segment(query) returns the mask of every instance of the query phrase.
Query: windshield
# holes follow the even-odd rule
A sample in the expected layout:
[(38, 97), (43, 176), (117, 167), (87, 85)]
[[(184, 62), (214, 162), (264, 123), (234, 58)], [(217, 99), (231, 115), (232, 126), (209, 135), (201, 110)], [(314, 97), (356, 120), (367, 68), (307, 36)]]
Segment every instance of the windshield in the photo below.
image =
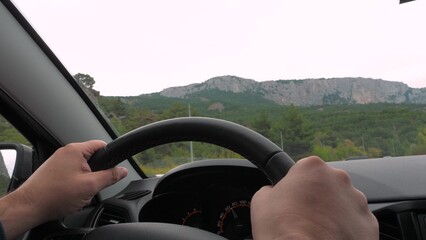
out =
[[(17, 6), (70, 72), (99, 106), (116, 130), (121, 134), (156, 121), (177, 117), (198, 116), (220, 118), (244, 125), (260, 133), (280, 146), (295, 160), (311, 155), (317, 155), (327, 161), (335, 161), (426, 154), (426, 35), (424, 30), (426, 1), (417, 1), (400, 4), (395, 0), (364, 0), (342, 1), (335, 0), (267, 1), (192, 1), (120, 1), (51, 1), (13, 0)], [(162, 146), (143, 152), (133, 158), (148, 176), (164, 173), (179, 164), (206, 159), (241, 158), (238, 154), (209, 144), (194, 142), (183, 142)]]

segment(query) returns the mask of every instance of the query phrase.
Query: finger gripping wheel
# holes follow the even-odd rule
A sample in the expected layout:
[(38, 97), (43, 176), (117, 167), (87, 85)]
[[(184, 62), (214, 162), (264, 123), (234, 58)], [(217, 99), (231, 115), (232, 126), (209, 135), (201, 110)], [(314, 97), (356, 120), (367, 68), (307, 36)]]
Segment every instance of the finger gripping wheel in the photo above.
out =
[(288, 171), (294, 164), (293, 160), (275, 144), (263, 136), (245, 127), (228, 121), (210, 118), (194, 117), (186, 117), (161, 121), (141, 127), (126, 134), (114, 140), (108, 144), (102, 149), (95, 153), (89, 161), (89, 164), (93, 171), (103, 170), (114, 166), (128, 158), (138, 153), (153, 147), (168, 143), (183, 141), (199, 141), (214, 144), (236, 152), (250, 161), (266, 174), (272, 184), (276, 184)]

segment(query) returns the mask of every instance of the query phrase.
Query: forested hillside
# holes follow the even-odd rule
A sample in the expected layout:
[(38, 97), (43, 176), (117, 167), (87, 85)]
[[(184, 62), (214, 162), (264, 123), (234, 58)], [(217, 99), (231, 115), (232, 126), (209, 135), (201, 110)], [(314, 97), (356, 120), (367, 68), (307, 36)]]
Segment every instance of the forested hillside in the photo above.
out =
[[(143, 95), (135, 97), (110, 97), (100, 96), (96, 99), (103, 110), (120, 133), (124, 133), (135, 128), (160, 120), (177, 117), (198, 116), (219, 118), (239, 123), (252, 129), (267, 137), (280, 146), (291, 156), (295, 159), (310, 155), (317, 155), (327, 161), (334, 161), (355, 158), (367, 158), (387, 157), (416, 154), (426, 154), (426, 104), (388, 103), (356, 104), (343, 103), (301, 107), (291, 104), (287, 106), (279, 105), (262, 97), (261, 95), (248, 92), (236, 92), (211, 89), (197, 92), (185, 97), (166, 97), (158, 93)], [(145, 171), (154, 173), (188, 161), (190, 157), (188, 143), (181, 143), (171, 146), (164, 146), (137, 157)], [(204, 144), (194, 144), (194, 158), (206, 158), (239, 157), (235, 154)]]
[[(99, 106), (120, 134), (156, 121), (177, 117), (198, 116), (219, 118), (239, 123), (252, 129), (267, 137), (280, 146), (291, 156), (296, 159), (309, 155), (317, 155), (327, 161), (345, 160), (351, 158), (366, 158), (387, 157), (417, 154), (426, 154), (426, 104), (400, 103), (384, 103), (354, 104), (344, 103), (309, 106), (281, 105), (266, 99), (259, 93), (247, 91), (235, 92), (216, 89), (206, 89), (192, 93), (185, 97), (168, 97), (159, 93), (149, 94), (133, 97), (113, 97), (103, 96), (93, 88), (95, 80), (88, 75), (83, 74), (74, 76), (86, 87), (88, 93)], [(141, 167), (149, 174), (160, 173), (182, 163), (190, 161), (189, 142), (162, 146), (145, 152), (135, 157), (139, 162)], [(239, 156), (231, 152), (208, 144), (194, 143), (193, 148), (193, 156), (195, 160), (203, 158), (223, 158), (227, 157), (238, 158)], [(0, 117), (0, 134), (2, 140), (22, 138)]]
[[(348, 157), (359, 156), (379, 157), (426, 153), (426, 105), (412, 104), (377, 104), (355, 105), (333, 105), (306, 107), (268, 105), (263, 103), (247, 105), (234, 102), (220, 101), (221, 109), (207, 110), (211, 105), (189, 100), (152, 97), (139, 99), (115, 97), (100, 97), (99, 102), (119, 131), (123, 133), (140, 126), (163, 119), (188, 116), (190, 107), (192, 116), (214, 117), (232, 121), (254, 129), (283, 147), (291, 155), (297, 158), (305, 155), (316, 154), (327, 160), (340, 160)], [(135, 104), (139, 101), (145, 104)], [(281, 134), (283, 139), (281, 144)]]

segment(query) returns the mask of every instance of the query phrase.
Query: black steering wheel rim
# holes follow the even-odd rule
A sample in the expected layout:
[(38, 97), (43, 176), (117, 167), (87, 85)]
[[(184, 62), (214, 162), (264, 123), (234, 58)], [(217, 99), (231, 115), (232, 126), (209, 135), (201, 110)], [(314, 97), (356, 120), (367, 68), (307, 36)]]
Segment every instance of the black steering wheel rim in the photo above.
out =
[(218, 119), (201, 117), (186, 117), (165, 120), (150, 124), (139, 128), (125, 134), (109, 143), (103, 148), (96, 152), (88, 162), (92, 170), (96, 171), (110, 168), (116, 165), (135, 154), (156, 146), (168, 143), (183, 141), (199, 141), (214, 144), (231, 150), (239, 154), (247, 159), (264, 172), (271, 182), (274, 185), (285, 176), (290, 168), (294, 165), (294, 161), (273, 142), (256, 132), (250, 129), (228, 121)]
[[(227, 121), (209, 118), (190, 117), (186, 118), (179, 118), (162, 121), (147, 125), (130, 132), (114, 140), (95, 153), (88, 162), (93, 171), (106, 169), (114, 166), (137, 153), (159, 145), (181, 141), (200, 141), (215, 144), (229, 149), (238, 153), (250, 161), (266, 174), (272, 184), (276, 184), (288, 171), (295, 163), (290, 157), (271, 141), (259, 134), (243, 126)], [(224, 238), (216, 234), (199, 229), (180, 225), (161, 223), (126, 223), (114, 225), (107, 225), (95, 229), (86, 236), (84, 240), (117, 239), (123, 239), (132, 240), (145, 239), (162, 240), (175, 239), (196, 240), (200, 239), (207, 240), (223, 240)]]

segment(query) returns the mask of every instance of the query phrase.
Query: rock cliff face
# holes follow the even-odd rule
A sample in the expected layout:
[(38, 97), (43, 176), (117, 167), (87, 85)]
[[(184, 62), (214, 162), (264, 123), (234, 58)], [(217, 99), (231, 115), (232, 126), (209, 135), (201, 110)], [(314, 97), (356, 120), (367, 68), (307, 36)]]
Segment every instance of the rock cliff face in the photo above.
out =
[(305, 106), (329, 104), (356, 104), (379, 103), (426, 103), (426, 88), (418, 89), (411, 88), (403, 83), (375, 79), (361, 78), (342, 78), (320, 79), (292, 80), (283, 80), (259, 82), (254, 80), (241, 78), (233, 76), (222, 76), (213, 78), (199, 84), (193, 84), (181, 87), (174, 87), (163, 90), (160, 95), (168, 97), (181, 98), (190, 97), (192, 94), (204, 91), (215, 90), (239, 93), (251, 93), (260, 95), (269, 100), (281, 105), (286, 105), (293, 104), (299, 106)]
[(198, 84), (192, 84), (187, 86), (179, 87), (174, 87), (168, 88), (160, 92), (161, 95), (168, 97), (182, 98), (188, 95), (202, 91), (207, 90), (216, 90), (232, 92), (236, 93), (245, 92), (249, 92), (256, 91), (257, 88), (261, 83), (255, 81), (250, 79), (246, 79), (233, 76), (224, 76), (212, 78), (202, 83)]

